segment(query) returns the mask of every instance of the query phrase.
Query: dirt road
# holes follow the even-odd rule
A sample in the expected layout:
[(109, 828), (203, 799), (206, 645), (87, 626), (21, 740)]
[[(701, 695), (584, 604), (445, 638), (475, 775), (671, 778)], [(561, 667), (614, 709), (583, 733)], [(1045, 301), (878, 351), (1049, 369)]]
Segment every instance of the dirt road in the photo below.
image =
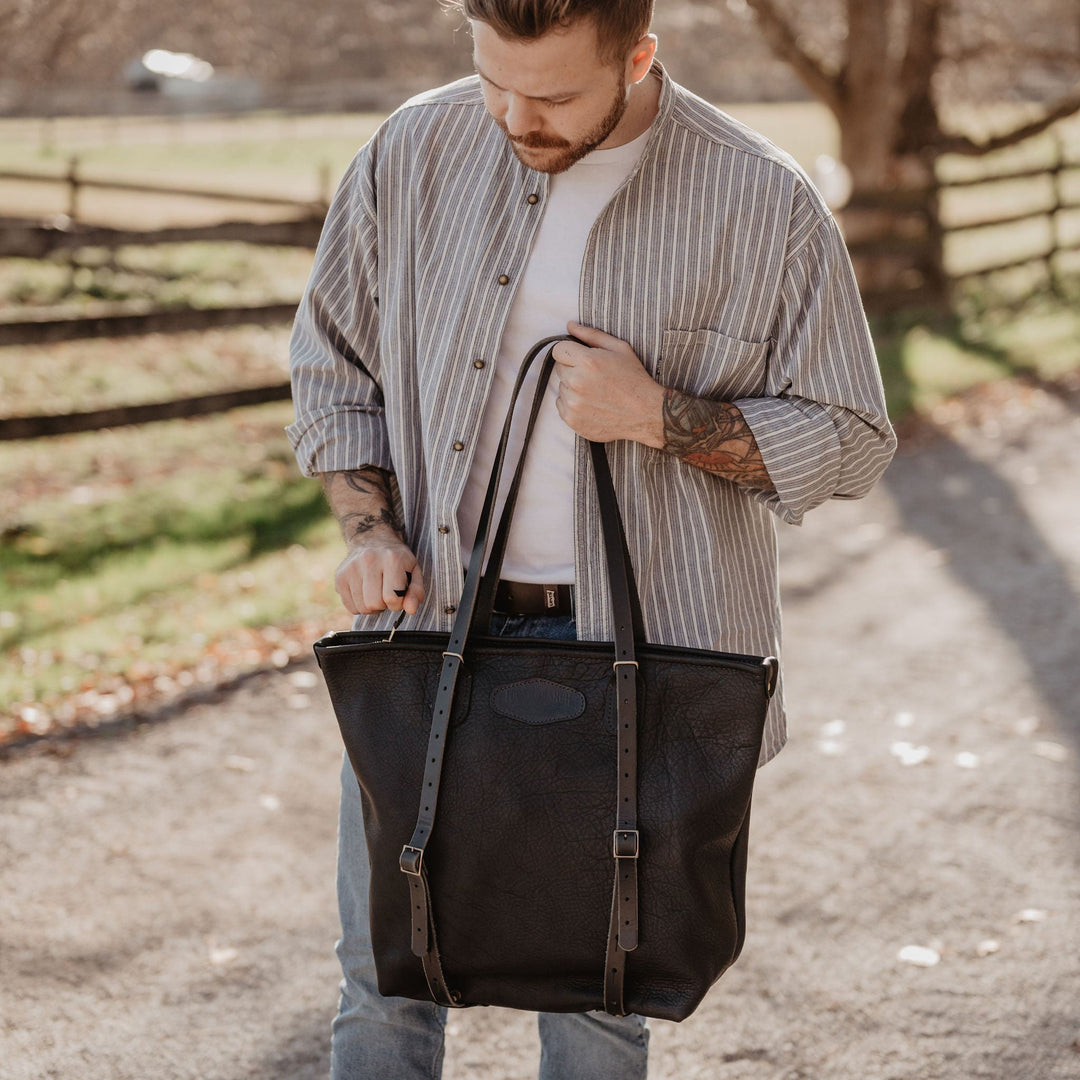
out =
[[(748, 898), (749, 933), (744, 956), (688, 1022), (653, 1025), (653, 1080), (1075, 1080), (1080, 1074), (1080, 422), (1077, 399), (1021, 390), (991, 396), (979, 423), (959, 422), (898, 460), (868, 500), (826, 506), (783, 536), (791, 742), (759, 776)], [(1, 1080), (313, 1080), (326, 1074), (328, 1024), (335, 1006), (333, 870), (338, 740), (327, 701), (311, 665), (265, 676), (134, 730), (21, 750), (0, 763), (0, 1074)], [(451, 1017), (446, 1080), (515, 1080), (535, 1075), (538, 1048), (531, 1016), (473, 1009)]]

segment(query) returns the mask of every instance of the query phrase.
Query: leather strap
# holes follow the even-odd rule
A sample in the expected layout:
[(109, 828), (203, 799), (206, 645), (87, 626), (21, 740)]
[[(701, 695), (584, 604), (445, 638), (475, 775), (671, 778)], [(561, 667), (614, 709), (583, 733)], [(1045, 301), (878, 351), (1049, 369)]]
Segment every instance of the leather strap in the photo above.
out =
[[(488, 485), (461, 598), (446, 650), (434, 707), (419, 812), (412, 838), (402, 851), (398, 865), (409, 878), (412, 913), (411, 951), (421, 959), (433, 1000), (448, 1007), (461, 1007), (460, 995), (449, 988), (443, 972), (436, 939), (433, 906), (424, 854), (434, 826), (443, 760), (455, 690), (470, 632), (486, 633), (527, 450), (553, 366), (552, 348), (564, 335), (540, 340), (524, 359), (515, 382)], [(607, 1012), (624, 1015), (625, 954), (637, 947), (638, 935), (638, 899), (637, 866), (641, 838), (637, 829), (637, 642), (645, 643), (639, 599), (629, 563), (624, 531), (603, 444), (590, 443), (610, 584), (615, 645), (614, 676), (617, 690), (618, 760), (615, 824), (611, 843), (614, 863), (612, 907), (604, 979), (604, 1002)], [(524, 443), (484, 574), (484, 562), (516, 404), (530, 366), (546, 347), (546, 351), (525, 433)]]
[(612, 850), (615, 863), (613, 898), (605, 967), (604, 996), (605, 1010), (615, 1015), (624, 1015), (625, 954), (636, 949), (638, 942), (638, 881), (637, 868), (640, 851), (640, 836), (637, 826), (637, 696), (638, 666), (635, 647), (635, 631), (640, 625), (640, 605), (631, 606), (630, 578), (625, 538), (604, 445), (592, 442), (590, 449), (599, 502), (612, 605), (616, 659), (614, 663), (617, 697), (616, 713), (618, 754), (616, 827), (613, 836)]
[[(409, 877), (412, 914), (411, 951), (421, 959), (433, 1001), (448, 1007), (460, 1007), (459, 995), (450, 989), (443, 974), (437, 944), (433, 906), (427, 871), (423, 857), (434, 826), (445, 747), (455, 690), (481, 579), (485, 552), (512, 424), (514, 409), (527, 372), (539, 353), (563, 338), (557, 337), (538, 342), (524, 360), (514, 385), (483, 505), (461, 599), (446, 650), (433, 711), (419, 812), (413, 835), (399, 857), (399, 868)], [(527, 446), (554, 363), (549, 350), (539, 381), (525, 436)], [(491, 577), (497, 580), (498, 570), (496, 566)]]

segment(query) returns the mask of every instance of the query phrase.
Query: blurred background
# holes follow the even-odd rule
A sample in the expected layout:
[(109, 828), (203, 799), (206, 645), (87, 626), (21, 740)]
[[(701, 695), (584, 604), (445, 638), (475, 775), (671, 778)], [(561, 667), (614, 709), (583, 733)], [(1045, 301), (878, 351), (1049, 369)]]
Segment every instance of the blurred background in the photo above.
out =
[[(432, 0), (185, 0), (0, 0), (0, 1080), (212, 1080), (324, 1078), (338, 978), (333, 883), (340, 742), (309, 645), (349, 622), (332, 585), (343, 546), (317, 483), (300, 476), (286, 438), (288, 333), (330, 197), (349, 159), (389, 111), (414, 93), (471, 71), (468, 32)], [(1064, 0), (656, 0), (660, 56), (675, 79), (768, 135), (803, 165), (839, 217), (859, 276), (902, 449), (867, 500), (832, 502), (780, 536), (792, 742), (756, 784), (746, 954), (684, 1025), (653, 1025), (654, 1080), (1074, 1080), (1079, 1073), (1080, 772), (1080, 1)], [(516, 1080), (536, 1074), (536, 1022), (524, 1013), (467, 1009), (449, 1022), (447, 1080)]]
[[(142, 711), (259, 667), (288, 665), (321, 632), (346, 625), (331, 583), (340, 544), (317, 485), (298, 476), (285, 436), (288, 324), (307, 275), (325, 206), (346, 163), (387, 112), (414, 92), (470, 72), (468, 32), (432, 0), (319, 0), (300, 13), (293, 3), (195, 0), (167, 7), (147, 0), (7, 0), (0, 8), (5, 47), (0, 79), (0, 743)], [(656, 16), (662, 59), (677, 80), (771, 136), (807, 169), (843, 222), (875, 331), (893, 416), (902, 422), (967, 389), (1006, 378), (1053, 383), (1080, 365), (1080, 6), (1073, 0), (718, 0), (692, 3), (662, 0)]]

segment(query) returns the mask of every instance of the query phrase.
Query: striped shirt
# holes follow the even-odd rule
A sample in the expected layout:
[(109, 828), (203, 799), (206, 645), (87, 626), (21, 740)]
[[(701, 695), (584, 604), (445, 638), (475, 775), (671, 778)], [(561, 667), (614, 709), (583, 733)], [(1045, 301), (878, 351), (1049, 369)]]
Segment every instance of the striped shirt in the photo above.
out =
[[(775, 518), (798, 525), (806, 511), (827, 499), (862, 497), (882, 473), (895, 449), (874, 351), (842, 236), (800, 167), (771, 143), (672, 82), (663, 71), (659, 110), (638, 166), (594, 222), (581, 266), (578, 320), (627, 341), (660, 385), (738, 405), (754, 435), (776, 492), (753, 492), (642, 444), (623, 440), (607, 446), (650, 642), (762, 655), (781, 655)], [(394, 473), (397, 508), (424, 575), (428, 593), (413, 628), (449, 631), (463, 585), (456, 517), (513, 295), (544, 211), (550, 178), (522, 165), (484, 107), (477, 80), (474, 76), (412, 99), (393, 114), (354, 158), (333, 201), (293, 331), (291, 358), (296, 419), (287, 431), (306, 475), (374, 465)], [(608, 587), (587, 444), (579, 437), (574, 491), (576, 618), (582, 640), (611, 640)], [(787, 736), (781, 687), (767, 717), (762, 762), (778, 753)], [(357, 628), (386, 628), (395, 616), (387, 612), (357, 618)]]

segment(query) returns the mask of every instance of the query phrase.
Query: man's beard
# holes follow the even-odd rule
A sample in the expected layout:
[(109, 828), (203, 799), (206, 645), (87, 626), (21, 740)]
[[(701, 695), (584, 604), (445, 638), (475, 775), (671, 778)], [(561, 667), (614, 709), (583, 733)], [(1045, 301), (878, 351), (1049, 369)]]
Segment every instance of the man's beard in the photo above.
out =
[[(628, 105), (627, 95), (620, 79), (615, 96), (608, 112), (590, 133), (579, 141), (573, 142), (554, 136), (537, 133), (529, 134), (519, 139), (512, 137), (502, 122), (496, 122), (507, 138), (517, 158), (529, 168), (549, 174), (563, 173), (596, 148), (608, 138), (622, 118)], [(542, 164), (536, 164), (534, 158), (520, 151), (524, 150), (548, 150), (555, 153)]]

